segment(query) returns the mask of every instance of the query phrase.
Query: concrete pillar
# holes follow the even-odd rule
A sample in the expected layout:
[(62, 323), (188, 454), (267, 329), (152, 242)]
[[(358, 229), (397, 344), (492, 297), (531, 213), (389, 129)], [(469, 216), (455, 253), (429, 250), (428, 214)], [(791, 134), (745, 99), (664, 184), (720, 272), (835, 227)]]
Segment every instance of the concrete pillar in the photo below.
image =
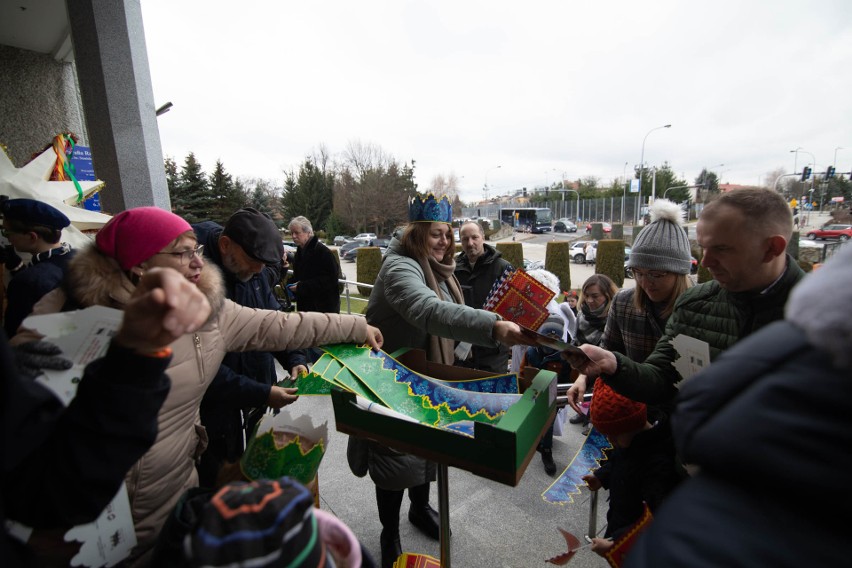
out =
[(67, 0), (67, 5), (77, 71), (96, 175), (107, 183), (100, 195), (101, 205), (105, 213), (115, 213), (138, 206), (153, 205), (170, 210), (170, 205), (146, 49), (140, 4), (138, 0)]

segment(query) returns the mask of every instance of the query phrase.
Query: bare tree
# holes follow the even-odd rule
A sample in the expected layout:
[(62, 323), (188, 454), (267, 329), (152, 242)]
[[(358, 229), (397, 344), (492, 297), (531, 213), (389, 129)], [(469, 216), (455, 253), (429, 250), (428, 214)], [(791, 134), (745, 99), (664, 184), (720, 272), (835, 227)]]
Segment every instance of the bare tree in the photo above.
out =
[(451, 202), (457, 199), (459, 195), (459, 178), (452, 172), (446, 175), (442, 173), (433, 177), (429, 187), (431, 192), (438, 196), (447, 195)]

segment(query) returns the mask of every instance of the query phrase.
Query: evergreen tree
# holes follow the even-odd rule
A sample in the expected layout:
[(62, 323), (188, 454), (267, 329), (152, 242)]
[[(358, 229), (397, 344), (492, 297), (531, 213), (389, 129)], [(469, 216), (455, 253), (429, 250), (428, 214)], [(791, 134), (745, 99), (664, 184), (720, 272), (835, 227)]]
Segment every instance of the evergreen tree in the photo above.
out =
[(178, 198), (173, 203), (173, 211), (182, 217), (190, 223), (196, 223), (210, 218), (214, 201), (208, 189), (208, 180), (199, 163), (191, 151), (187, 156), (179, 176), (176, 193)]
[(287, 176), (281, 201), (282, 211), (285, 219), (290, 219), (301, 214), (308, 218), (316, 230), (326, 227), (327, 222), (333, 208), (334, 174), (320, 167), (314, 160), (309, 158), (303, 162), (297, 175), (291, 172)]
[(222, 162), (218, 159), (213, 173), (210, 177), (210, 193), (213, 199), (213, 207), (210, 218), (223, 225), (233, 213), (244, 206), (245, 202), (245, 195), (233, 180), (232, 176), (226, 172)]

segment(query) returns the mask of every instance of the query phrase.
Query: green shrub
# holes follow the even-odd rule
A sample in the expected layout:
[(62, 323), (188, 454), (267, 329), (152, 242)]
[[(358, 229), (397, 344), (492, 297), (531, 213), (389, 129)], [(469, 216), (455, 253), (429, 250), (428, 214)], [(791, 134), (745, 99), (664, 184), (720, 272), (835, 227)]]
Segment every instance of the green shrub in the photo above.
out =
[(634, 226), (633, 228), (632, 235), (632, 239), (630, 243), (635, 244), (637, 238), (643, 228), (643, 226)]
[(787, 245), (787, 251), (794, 259), (799, 260), (799, 247), (800, 231), (794, 231), (790, 240)]
[(610, 235), (610, 239), (620, 240), (624, 240), (624, 235), (623, 224), (612, 224), (612, 227)]
[(607, 275), (620, 289), (624, 282), (624, 269), (625, 243), (621, 240), (610, 239), (598, 241), (595, 269), (595, 273)]
[[(376, 280), (381, 267), (382, 259), (381, 250), (377, 247), (358, 247), (356, 254), (356, 274), (358, 282), (373, 285)], [(358, 289), (359, 293), (365, 296), (369, 296), (371, 292), (370, 288), (359, 286)]]
[(500, 251), (503, 258), (509, 262), (514, 268), (523, 268), (523, 248), (521, 243), (517, 242), (498, 242), (495, 246), (496, 250)]
[(591, 231), (590, 235), (592, 239), (600, 241), (600, 240), (604, 239), (603, 224), (598, 222), (599, 223), (591, 223)]
[(570, 249), (571, 243), (567, 241), (549, 241), (546, 246), (545, 269), (556, 275), (560, 281), (560, 290), (565, 291), (570, 290), (571, 286), (570, 259)]

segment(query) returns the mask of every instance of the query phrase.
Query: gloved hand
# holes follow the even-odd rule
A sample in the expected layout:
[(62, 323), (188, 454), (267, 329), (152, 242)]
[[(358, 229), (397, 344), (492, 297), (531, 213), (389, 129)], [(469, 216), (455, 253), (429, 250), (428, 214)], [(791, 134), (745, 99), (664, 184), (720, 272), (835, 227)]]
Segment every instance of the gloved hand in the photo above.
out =
[(23, 262), (20, 256), (16, 252), (12, 245), (7, 245), (7, 246), (0, 248), (0, 262), (3, 262), (6, 268), (11, 271), (14, 271), (18, 269), (22, 266)]
[(60, 348), (54, 344), (46, 341), (31, 341), (12, 348), (14, 353), (18, 369), (22, 377), (33, 379), (42, 373), (42, 369), (59, 370), (65, 370), (71, 368), (73, 364), (70, 360), (62, 356)]

